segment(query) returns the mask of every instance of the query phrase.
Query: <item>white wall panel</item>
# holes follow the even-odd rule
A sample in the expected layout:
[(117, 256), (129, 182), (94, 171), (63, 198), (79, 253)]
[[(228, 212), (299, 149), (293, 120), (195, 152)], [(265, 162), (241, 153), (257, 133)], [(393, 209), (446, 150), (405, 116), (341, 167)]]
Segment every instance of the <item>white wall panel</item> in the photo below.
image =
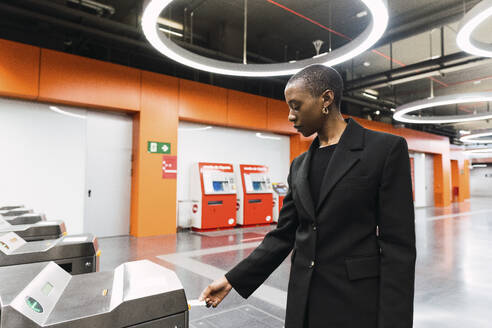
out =
[[(269, 166), (271, 182), (286, 182), (290, 164), (290, 138), (287, 136), (268, 133), (261, 134), (278, 138), (278, 140), (257, 138), (255, 131), (218, 127), (180, 121), (178, 133), (178, 168), (177, 181), (178, 185), (177, 196), (178, 201), (189, 201), (190, 175), (191, 165), (196, 162), (219, 162), (235, 164), (260, 164)], [(187, 226), (186, 220), (179, 219), (178, 226)], [(179, 206), (184, 209), (187, 206)]]
[[(21, 203), (37, 212), (46, 214), (48, 219), (59, 219), (65, 221), (67, 230), (70, 234), (88, 232), (98, 235), (124, 234), (128, 233), (129, 225), (131, 148), (132, 144), (132, 119), (126, 115), (106, 112), (95, 112), (57, 105), (54, 110), (47, 104), (0, 98), (0, 204)], [(92, 199), (103, 197), (104, 206), (95, 206), (88, 215), (99, 224), (101, 229), (95, 229), (85, 218), (85, 204), (88, 188), (94, 189)], [(97, 117), (99, 124), (93, 124), (88, 127), (88, 117)], [(121, 220), (122, 229), (115, 230), (116, 220)], [(87, 186), (87, 176), (92, 177), (92, 184)], [(97, 165), (87, 165), (88, 153), (92, 163)], [(101, 232), (102, 228), (113, 228)]]
[(425, 187), (426, 197), (426, 206), (434, 206), (434, 155), (430, 154), (425, 154), (425, 165), (426, 183)]
[(432, 154), (420, 153), (415, 152), (409, 154), (414, 160), (414, 187), (415, 195), (414, 206), (419, 207), (434, 206), (434, 189), (433, 156)]
[(487, 168), (478, 168), (476, 167), (470, 170), (470, 192), (471, 196), (492, 196), (492, 164), (488, 164)]
[(71, 112), (82, 116), (77, 117), (60, 114), (49, 109), (48, 105), (31, 102), (4, 99), (0, 99), (0, 203), (22, 203), (38, 212), (45, 213), (49, 219), (64, 219), (69, 233), (80, 233), (83, 229), (86, 141), (85, 110), (70, 109)]

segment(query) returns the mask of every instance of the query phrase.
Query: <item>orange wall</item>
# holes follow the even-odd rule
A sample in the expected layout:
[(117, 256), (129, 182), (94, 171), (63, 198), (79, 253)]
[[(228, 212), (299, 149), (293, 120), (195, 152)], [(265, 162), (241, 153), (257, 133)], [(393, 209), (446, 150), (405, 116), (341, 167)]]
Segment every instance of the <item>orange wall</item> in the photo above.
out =
[(286, 103), (283, 101), (267, 98), (267, 126), (270, 131), (281, 133), (297, 134), (297, 130), (293, 128), (292, 124), (288, 120), (289, 109)]
[(196, 82), (180, 79), (179, 84), (179, 120), (246, 129), (260, 130), (290, 135), (298, 133), (287, 120), (288, 114), (288, 108), (285, 102), (233, 90), (226, 89)]
[(9, 97), (15, 97), (27, 99), (36, 99), (38, 95), (39, 81), (40, 48), (0, 39), (0, 94)]
[(258, 130), (267, 130), (267, 98), (232, 90), (227, 90), (227, 122), (228, 126), (246, 127)]
[(227, 125), (227, 90), (222, 88), (212, 86), (191, 81), (179, 79), (179, 115), (180, 119), (220, 125)]
[[(40, 101), (80, 106), (102, 110), (126, 111), (134, 114), (131, 219), (131, 235), (144, 236), (172, 233), (176, 232), (176, 180), (163, 180), (161, 175), (162, 155), (147, 153), (147, 141), (171, 142), (172, 155), (176, 155), (178, 119), (202, 123), (268, 131), (291, 135), (291, 158), (307, 150), (312, 139), (298, 135), (287, 120), (288, 108), (284, 102), (190, 81), (179, 79), (113, 64), (2, 40), (0, 41), (0, 96), (33, 99)], [(395, 129), (391, 125), (354, 118), (365, 127), (404, 136), (412, 150), (437, 154), (435, 173), (439, 178), (436, 185), (440, 191), (435, 203), (441, 206), (449, 206), (451, 195), (449, 144), (447, 138), (408, 129)]]
[(140, 70), (117, 65), (111, 65), (97, 60), (61, 53), (54, 51), (41, 49), (40, 83), (38, 100), (42, 101), (62, 103), (73, 105), (80, 105), (119, 110), (137, 111), (139, 106)]

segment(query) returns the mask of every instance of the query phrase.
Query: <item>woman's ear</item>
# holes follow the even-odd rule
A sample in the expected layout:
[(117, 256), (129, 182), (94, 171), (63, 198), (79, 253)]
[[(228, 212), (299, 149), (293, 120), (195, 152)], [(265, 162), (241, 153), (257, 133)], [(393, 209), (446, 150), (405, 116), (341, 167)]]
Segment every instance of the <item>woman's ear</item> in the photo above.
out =
[(329, 107), (333, 104), (334, 100), (334, 93), (332, 90), (328, 89), (324, 91), (322, 95), (323, 101), (323, 107)]

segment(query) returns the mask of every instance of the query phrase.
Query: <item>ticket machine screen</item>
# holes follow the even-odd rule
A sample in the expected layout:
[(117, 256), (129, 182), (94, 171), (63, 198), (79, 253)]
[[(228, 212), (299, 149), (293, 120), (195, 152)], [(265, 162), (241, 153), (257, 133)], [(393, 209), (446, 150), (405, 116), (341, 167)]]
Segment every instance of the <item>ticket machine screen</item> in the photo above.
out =
[(223, 191), (224, 191), (224, 185), (223, 187), (224, 182), (222, 181), (213, 181), (213, 187), (214, 191), (218, 192)]
[(261, 191), (262, 189), (262, 182), (256, 181), (251, 182), (253, 183), (253, 189), (256, 191)]

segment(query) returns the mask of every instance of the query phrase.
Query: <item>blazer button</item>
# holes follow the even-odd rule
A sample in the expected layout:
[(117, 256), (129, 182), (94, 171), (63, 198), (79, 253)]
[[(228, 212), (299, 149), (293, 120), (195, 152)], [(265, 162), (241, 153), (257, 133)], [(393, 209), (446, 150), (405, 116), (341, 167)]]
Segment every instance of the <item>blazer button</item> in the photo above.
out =
[(312, 261), (311, 262), (309, 265), (309, 267), (310, 269), (314, 267), (315, 263), (316, 262)]

